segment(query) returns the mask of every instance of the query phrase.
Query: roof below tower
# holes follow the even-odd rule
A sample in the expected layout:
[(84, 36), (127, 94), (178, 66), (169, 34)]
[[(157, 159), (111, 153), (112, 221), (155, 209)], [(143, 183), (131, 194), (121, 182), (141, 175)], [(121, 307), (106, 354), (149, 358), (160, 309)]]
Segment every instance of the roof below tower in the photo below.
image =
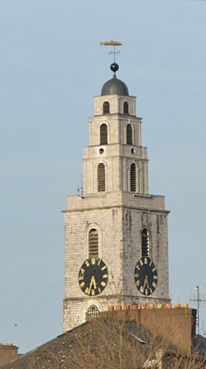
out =
[(124, 82), (120, 80), (114, 75), (112, 79), (108, 80), (103, 86), (101, 91), (101, 95), (103, 96), (106, 95), (114, 95), (129, 96), (129, 93), (128, 88)]
[[(108, 318), (101, 317), (87, 322), (65, 333), (20, 357), (13, 361), (2, 366), (1, 369), (30, 369), (43, 368), (47, 369), (66, 368), (74, 369), (85, 368), (118, 368), (122, 365), (123, 368), (134, 369), (134, 363), (139, 363), (138, 367), (142, 368), (144, 363), (151, 353), (151, 348), (168, 347), (168, 342), (166, 345), (160, 337), (156, 337), (149, 331), (145, 329), (138, 323), (134, 320), (130, 321), (120, 321), (112, 316)], [(170, 350), (175, 353), (178, 350), (170, 344)]]

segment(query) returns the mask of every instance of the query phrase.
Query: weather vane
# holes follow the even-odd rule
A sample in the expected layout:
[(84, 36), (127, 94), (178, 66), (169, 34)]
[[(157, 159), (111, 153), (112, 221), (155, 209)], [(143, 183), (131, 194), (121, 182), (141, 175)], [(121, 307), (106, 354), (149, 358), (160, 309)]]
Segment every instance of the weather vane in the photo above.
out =
[(115, 55), (120, 53), (120, 51), (116, 51), (115, 48), (116, 46), (120, 46), (123, 44), (121, 43), (116, 41), (110, 40), (112, 41), (104, 42), (100, 42), (100, 47), (101, 45), (108, 46), (113, 46), (113, 51), (109, 52), (109, 54), (113, 54), (114, 56), (114, 64), (115, 62)]

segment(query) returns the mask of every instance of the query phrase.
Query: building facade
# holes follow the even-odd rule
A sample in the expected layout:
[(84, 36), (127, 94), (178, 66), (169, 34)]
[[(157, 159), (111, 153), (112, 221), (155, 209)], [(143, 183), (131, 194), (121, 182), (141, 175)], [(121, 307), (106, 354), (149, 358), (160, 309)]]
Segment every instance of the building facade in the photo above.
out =
[(83, 160), (83, 190), (81, 195), (68, 197), (67, 208), (64, 212), (65, 224), (65, 281), (64, 316), (64, 331), (71, 329), (96, 315), (100, 311), (106, 311), (109, 305), (151, 303), (165, 303), (169, 301), (168, 245), (167, 217), (169, 212), (165, 209), (164, 196), (149, 195), (148, 188), (148, 169), (147, 148), (142, 146), (141, 129), (141, 119), (136, 114), (136, 97), (130, 96), (126, 84), (117, 78), (118, 65), (114, 63), (110, 66), (114, 76), (103, 85), (100, 96), (94, 97), (94, 116), (89, 119), (89, 146), (84, 149)]

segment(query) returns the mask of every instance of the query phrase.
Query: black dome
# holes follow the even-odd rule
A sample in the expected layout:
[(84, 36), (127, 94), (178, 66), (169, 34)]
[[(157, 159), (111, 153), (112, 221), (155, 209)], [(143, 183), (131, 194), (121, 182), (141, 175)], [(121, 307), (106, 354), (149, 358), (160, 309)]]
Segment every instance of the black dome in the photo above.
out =
[(116, 78), (116, 76), (114, 76), (114, 77), (106, 82), (103, 86), (101, 91), (101, 95), (116, 95), (129, 96), (129, 92), (127, 87), (125, 83), (122, 81)]

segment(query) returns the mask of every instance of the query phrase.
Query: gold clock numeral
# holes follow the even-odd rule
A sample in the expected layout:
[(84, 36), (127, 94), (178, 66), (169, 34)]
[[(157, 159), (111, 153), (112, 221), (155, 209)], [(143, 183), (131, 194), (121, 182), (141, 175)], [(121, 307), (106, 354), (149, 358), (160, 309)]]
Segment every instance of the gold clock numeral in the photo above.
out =
[(108, 267), (105, 265), (100, 269), (103, 271)]
[(89, 295), (90, 293), (90, 289), (88, 287), (85, 289), (85, 293)]
[(106, 285), (107, 284), (103, 281), (102, 280), (101, 284), (104, 288)]
[(91, 294), (93, 297), (95, 295), (95, 291), (96, 290), (92, 289)]
[(87, 259), (85, 263), (88, 268), (90, 264), (88, 260)]
[(102, 288), (98, 287), (98, 292), (101, 293), (101, 289)]
[(136, 286), (139, 286), (140, 285), (140, 281), (138, 279), (136, 282)]
[(96, 259), (94, 258), (91, 259), (91, 264), (94, 265), (96, 264)]
[(105, 279), (106, 278), (108, 278), (108, 274), (105, 274), (101, 277)]
[(152, 285), (155, 289), (157, 285), (153, 280)]
[(152, 270), (152, 272), (155, 272), (157, 269), (155, 266)]
[(100, 265), (102, 260), (100, 258), (97, 265), (99, 266)]
[(84, 281), (80, 283), (80, 287), (84, 287), (85, 286), (85, 282)]

